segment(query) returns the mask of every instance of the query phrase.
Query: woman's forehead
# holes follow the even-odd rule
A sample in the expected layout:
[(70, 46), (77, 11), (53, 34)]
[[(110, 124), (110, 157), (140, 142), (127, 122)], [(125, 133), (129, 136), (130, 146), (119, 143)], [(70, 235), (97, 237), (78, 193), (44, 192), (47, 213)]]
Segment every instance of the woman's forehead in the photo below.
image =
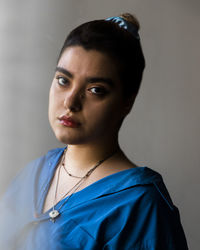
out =
[(64, 68), (73, 74), (83, 74), (83, 73), (87, 75), (93, 74), (99, 76), (110, 76), (115, 77), (114, 76), (119, 74), (117, 74), (117, 65), (115, 62), (110, 56), (105, 53), (98, 51), (94, 49), (87, 50), (80, 46), (75, 46), (71, 47), (68, 47), (63, 53), (58, 63), (58, 67)]

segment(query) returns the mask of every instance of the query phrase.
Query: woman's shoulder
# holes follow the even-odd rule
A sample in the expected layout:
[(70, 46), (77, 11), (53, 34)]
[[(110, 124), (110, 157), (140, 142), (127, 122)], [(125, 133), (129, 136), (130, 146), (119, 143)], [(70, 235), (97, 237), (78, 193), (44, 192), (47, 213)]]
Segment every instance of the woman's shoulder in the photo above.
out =
[(55, 163), (59, 160), (60, 154), (61, 156), (65, 148), (57, 148), (49, 150), (46, 154), (44, 154), (31, 161), (26, 165), (20, 169), (9, 185), (8, 190), (12, 189), (16, 190), (21, 189), (27, 185), (29, 186), (30, 184), (34, 182), (35, 178), (39, 178), (43, 172), (51, 171), (52, 170), (53, 172), (53, 167)]
[(64, 151), (65, 148), (54, 148), (49, 150), (44, 154), (29, 162), (22, 170), (22, 172), (25, 171), (25, 172), (27, 171), (36, 170), (37, 168), (41, 168), (46, 167), (47, 164), (48, 168), (50, 166), (55, 162), (59, 160), (60, 157)]
[(154, 205), (159, 204), (166, 205), (169, 209), (173, 209), (174, 207), (173, 203), (166, 186), (160, 173), (146, 166), (142, 167), (136, 167), (129, 169), (121, 171), (115, 174), (109, 176), (104, 179), (102, 184), (106, 193), (106, 187), (109, 186), (107, 193), (121, 193), (122, 196), (127, 195), (127, 201), (131, 203), (137, 202), (139, 205), (138, 201)]

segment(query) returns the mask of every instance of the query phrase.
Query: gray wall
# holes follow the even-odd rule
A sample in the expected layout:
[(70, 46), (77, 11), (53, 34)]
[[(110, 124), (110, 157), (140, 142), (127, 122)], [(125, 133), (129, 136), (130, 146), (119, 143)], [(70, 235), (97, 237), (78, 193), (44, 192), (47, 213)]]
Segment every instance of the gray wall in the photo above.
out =
[(174, 202), (179, 208), (186, 235), (191, 249), (195, 250), (199, 249), (200, 241), (198, 235), (200, 222), (199, 181), (199, 161), (200, 135), (199, 137), (200, 115), (199, 111), (200, 101), (199, 69), (200, 61), (200, 52), (199, 48), (200, 40), (199, 26), (200, 20), (200, 1), (190, 0), (100, 0), (0, 0), (0, 115), (1, 119), (0, 128), (0, 169), (1, 173), (0, 182), (1, 194), (10, 181), (19, 170), (31, 160), (43, 154), (49, 149), (60, 145), (55, 139), (48, 123), (47, 111), (48, 105), (48, 92), (52, 79), (58, 53), (66, 35), (70, 30), (79, 24), (89, 20), (108, 17), (119, 13), (128, 11), (136, 14), (140, 21), (142, 27), (141, 32), (142, 42), (147, 64), (142, 86), (133, 110), (126, 120), (120, 134), (121, 145), (129, 157), (138, 164), (148, 166), (160, 172), (163, 176)]

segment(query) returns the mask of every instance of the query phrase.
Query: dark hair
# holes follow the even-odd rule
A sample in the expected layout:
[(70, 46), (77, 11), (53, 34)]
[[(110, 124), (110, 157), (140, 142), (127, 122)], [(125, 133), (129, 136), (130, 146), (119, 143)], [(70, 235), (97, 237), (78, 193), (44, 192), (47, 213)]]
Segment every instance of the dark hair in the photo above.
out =
[[(141, 83), (143, 71), (145, 66), (145, 61), (141, 47), (140, 40), (136, 38), (126, 30), (122, 28), (117, 24), (113, 22), (104, 20), (95, 20), (83, 24), (79, 26), (70, 32), (66, 39), (62, 48), (59, 56), (58, 61), (67, 47), (74, 46), (81, 46), (87, 50), (94, 49), (101, 52), (105, 53), (110, 56), (114, 59), (118, 68), (119, 76), (122, 83), (125, 97), (129, 97), (133, 95), (137, 95)], [(139, 23), (136, 18), (129, 14), (120, 15), (129, 22), (133, 23), (135, 27), (139, 30)]]

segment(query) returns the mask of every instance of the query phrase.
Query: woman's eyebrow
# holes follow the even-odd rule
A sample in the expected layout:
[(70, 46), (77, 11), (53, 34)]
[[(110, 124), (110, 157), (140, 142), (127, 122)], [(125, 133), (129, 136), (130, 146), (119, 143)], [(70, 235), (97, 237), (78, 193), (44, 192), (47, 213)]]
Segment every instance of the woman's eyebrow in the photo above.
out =
[(89, 77), (88, 79), (87, 77), (87, 82), (92, 83), (101, 83), (99, 82), (107, 84), (108, 85), (111, 87), (115, 86), (114, 85), (114, 83), (112, 79), (111, 78), (103, 77)]
[(60, 72), (66, 75), (71, 78), (74, 76), (67, 70), (61, 67), (59, 67), (57, 66), (55, 71), (58, 72)]

